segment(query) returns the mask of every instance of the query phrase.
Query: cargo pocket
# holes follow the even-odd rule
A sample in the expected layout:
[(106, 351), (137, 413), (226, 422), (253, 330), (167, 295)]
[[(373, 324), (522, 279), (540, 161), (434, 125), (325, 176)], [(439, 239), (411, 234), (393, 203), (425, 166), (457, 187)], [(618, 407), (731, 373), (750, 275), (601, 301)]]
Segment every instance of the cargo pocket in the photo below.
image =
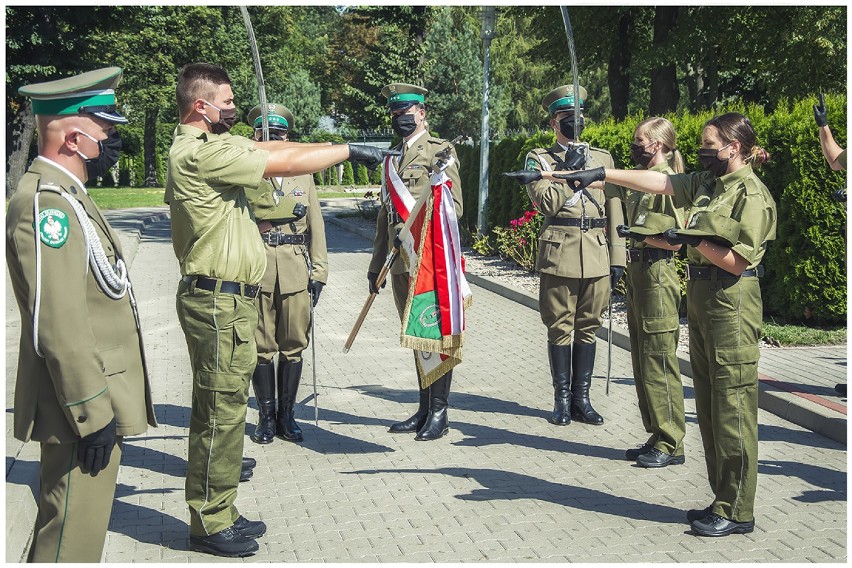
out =
[(197, 376), (193, 415), (198, 419), (212, 426), (214, 422), (218, 424), (231, 424), (238, 423), (244, 419), (245, 415), (248, 396), (248, 375), (243, 375), (227, 373), (219, 373), (200, 371)]
[(664, 316), (652, 317), (644, 316), (642, 320), (643, 331), (649, 334), (653, 334), (676, 331), (679, 325), (679, 318), (676, 314), (669, 316)]
[(757, 363), (761, 354), (757, 345), (734, 347), (716, 347), (715, 352), (715, 359), (717, 364), (714, 387), (718, 389), (728, 389), (749, 386), (757, 384)]
[(230, 372), (242, 375), (243, 373), (251, 374), (254, 369), (257, 360), (256, 345), (254, 341), (254, 328), (248, 320), (236, 320), (232, 329), (232, 338), (233, 342), (231, 357)]
[(647, 335), (643, 341), (643, 352), (647, 354), (655, 354), (668, 353), (676, 350), (677, 344), (677, 335), (670, 335), (679, 328), (679, 319), (677, 315), (669, 316), (643, 317), (642, 324), (643, 330)]

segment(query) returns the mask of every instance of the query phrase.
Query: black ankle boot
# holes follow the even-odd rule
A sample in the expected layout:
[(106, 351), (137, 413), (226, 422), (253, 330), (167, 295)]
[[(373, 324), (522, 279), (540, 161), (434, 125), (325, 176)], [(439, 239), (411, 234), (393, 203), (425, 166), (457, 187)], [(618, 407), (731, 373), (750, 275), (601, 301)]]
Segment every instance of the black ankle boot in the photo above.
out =
[(554, 407), (550, 422), (557, 425), (568, 425), (571, 421), (571, 377), (572, 345), (555, 345), (548, 343), (548, 353), (554, 391)]
[(447, 413), (448, 405), (448, 399), (453, 371), (449, 371), (429, 386), (429, 411), (425, 421), (422, 427), (417, 433), (415, 440), (420, 441), (427, 441), (440, 438), (446, 434), (449, 430)]
[(274, 362), (264, 363), (258, 362), (252, 377), (252, 382), (259, 411), (258, 423), (255, 431), (251, 436), (252, 441), (259, 444), (268, 444), (274, 440), (275, 432), (276, 409), (275, 392), (275, 381)]
[(415, 378), (417, 382), (419, 397), (419, 405), (417, 410), (414, 415), (403, 421), (390, 426), (389, 433), (411, 433), (418, 432), (423, 426), (426, 420), (429, 410), (429, 390), (420, 388), (419, 375), (415, 372)]
[(594, 410), (590, 402), (589, 393), (595, 358), (596, 343), (585, 344), (574, 342), (573, 347), (573, 374), (571, 388), (572, 395), (571, 410), (572, 418), (581, 422), (597, 425), (605, 423), (603, 417)]
[(283, 364), (279, 362), (277, 381), (279, 395), (278, 408), (278, 414), (276, 422), (276, 435), (288, 441), (299, 442), (303, 441), (303, 435), (301, 430), (294, 418), (294, 407), (302, 370), (302, 360), (294, 361), (287, 361)]

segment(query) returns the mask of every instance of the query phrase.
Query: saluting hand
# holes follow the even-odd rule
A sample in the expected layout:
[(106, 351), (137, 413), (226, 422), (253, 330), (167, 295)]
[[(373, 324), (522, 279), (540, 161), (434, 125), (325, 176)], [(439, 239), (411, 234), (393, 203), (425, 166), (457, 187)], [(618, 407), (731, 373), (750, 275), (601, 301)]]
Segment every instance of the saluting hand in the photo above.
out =
[(504, 172), (503, 175), (516, 180), (522, 184), (528, 184), (542, 179), (542, 173), (538, 170), (519, 170), (521, 171)]
[(571, 189), (578, 191), (597, 181), (604, 181), (606, 177), (605, 169), (603, 167), (593, 168), (594, 169), (576, 171), (568, 173), (554, 173), (553, 177), (557, 179), (565, 180)]
[(383, 150), (374, 146), (359, 144), (352, 144), (348, 144), (350, 154), (348, 159), (364, 164), (368, 169), (373, 170), (378, 167), (386, 156), (397, 156), (402, 154), (396, 150)]
[(823, 93), (819, 93), (819, 105), (813, 105), (814, 118), (819, 128), (820, 127), (827, 126), (827, 111), (825, 106), (824, 97)]
[(89, 472), (93, 475), (97, 475), (100, 471), (106, 468), (109, 463), (113, 447), (116, 441), (116, 422), (114, 418), (103, 428), (79, 439), (77, 452), (78, 454), (78, 459), (81, 463), (83, 470)]

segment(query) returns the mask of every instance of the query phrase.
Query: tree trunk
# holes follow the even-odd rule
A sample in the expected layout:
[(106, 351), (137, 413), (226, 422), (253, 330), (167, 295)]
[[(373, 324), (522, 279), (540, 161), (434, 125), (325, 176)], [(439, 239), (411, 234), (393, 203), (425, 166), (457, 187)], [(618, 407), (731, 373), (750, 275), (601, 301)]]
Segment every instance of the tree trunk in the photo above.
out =
[(157, 133), (156, 130), (159, 108), (155, 107), (146, 109), (145, 114), (145, 123), (143, 147), (145, 178), (143, 183), (144, 187), (160, 187), (157, 177), (157, 159), (156, 152), (157, 142), (156, 137)]
[[(651, 82), (649, 111), (651, 115), (659, 115), (676, 110), (679, 97), (679, 87), (677, 81), (676, 66), (674, 60), (669, 60), (669, 63), (654, 69), (651, 74)], [(669, 37), (676, 24), (679, 10), (678, 6), (659, 6), (655, 8), (653, 46), (657, 52), (665, 53), (669, 43)]]
[(623, 120), (628, 115), (629, 87), (629, 66), (631, 61), (630, 38), (634, 24), (634, 18), (632, 10), (628, 8), (620, 15), (617, 24), (616, 38), (609, 57), (608, 74), (608, 84), (610, 92), (612, 113), (616, 120)]
[(31, 111), (31, 104), (28, 98), (25, 104), (19, 107), (7, 129), (7, 138), (6, 153), (7, 157), (6, 174), (6, 198), (10, 197), (16, 191), (18, 183), (26, 170), (30, 147), (34, 138), (35, 126), (35, 118)]

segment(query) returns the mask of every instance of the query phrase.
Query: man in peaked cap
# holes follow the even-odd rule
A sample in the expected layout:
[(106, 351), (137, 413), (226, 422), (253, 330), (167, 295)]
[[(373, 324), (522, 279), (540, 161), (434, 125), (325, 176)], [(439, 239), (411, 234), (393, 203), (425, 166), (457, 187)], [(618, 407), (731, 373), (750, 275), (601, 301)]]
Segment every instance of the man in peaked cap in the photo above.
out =
[(536, 265), (541, 276), (540, 297), (541, 318), (548, 330), (547, 346), (554, 390), (554, 408), (550, 422), (556, 425), (568, 425), (572, 419), (595, 425), (603, 424), (604, 418), (591, 407), (589, 395), (596, 351), (596, 332), (602, 323), (601, 316), (613, 288), (623, 273), (626, 262), (625, 242), (615, 229), (623, 220), (621, 201), (616, 197), (605, 194), (603, 188), (587, 188), (575, 193), (564, 184), (540, 178), (543, 171), (588, 169), (598, 167), (613, 167), (614, 163), (610, 153), (577, 141), (585, 122), (581, 112), (587, 103), (585, 87), (578, 87), (580, 114), (575, 124), (574, 90), (572, 85), (563, 85), (551, 91), (542, 99), (542, 108), (550, 115), (549, 124), (557, 137), (553, 147), (533, 149), (526, 157), (527, 190), (533, 205), (545, 216)]
[[(369, 292), (378, 292), (376, 281), (395, 237), (402, 227), (410, 209), (422, 193), (431, 190), (430, 171), (436, 164), (438, 152), (448, 149), (449, 141), (430, 136), (427, 129), (425, 96), (428, 92), (424, 87), (404, 83), (393, 83), (384, 87), (381, 92), (386, 99), (393, 130), (403, 139), (397, 147), (402, 156), (385, 158), (381, 196), (382, 204), (378, 213), (372, 258), (368, 271)], [(431, 384), (424, 387), (418, 375), (419, 406), (415, 414), (406, 420), (390, 427), (391, 433), (416, 433), (415, 440), (422, 441), (438, 439), (448, 431), (447, 408), (452, 375), (450, 370)], [(393, 295), (400, 319), (402, 319), (408, 294), (409, 280), (405, 263), (397, 259), (388, 273), (392, 283)], [(462, 195), (456, 153), (451, 149), (453, 161), (445, 171), (452, 182), (452, 195), (457, 217), (463, 216)]]
[[(276, 435), (287, 441), (299, 442), (303, 440), (302, 430), (294, 420), (294, 407), (303, 367), (302, 352), (308, 347), (312, 302), (315, 307), (328, 277), (327, 251), (323, 218), (312, 174), (293, 177), (278, 177), (267, 180), (268, 190), (251, 202), (258, 228), (265, 247), (267, 268), (261, 280), (261, 292), (258, 299), (258, 326), (255, 332), (257, 347), (257, 365), (251, 378), (259, 409), (258, 425), (251, 439), (258, 444), (271, 443)], [(268, 104), (269, 139), (286, 141), (295, 121), (292, 114), (283, 104)], [(262, 140), (262, 119), (260, 105), (250, 111), (248, 119), (255, 129), (255, 140)], [(278, 354), (277, 376), (273, 359)], [(276, 382), (278, 391), (277, 412), (276, 407)]]
[[(123, 259), (122, 244), (87, 192), (86, 182), (104, 174), (117, 160), (121, 141), (114, 125), (128, 122), (116, 111), (114, 89), (121, 77), (121, 68), (110, 67), (55, 81), (21, 87), (18, 92), (31, 98), (39, 136), (39, 154), (23, 177), (9, 203), (6, 220), (6, 259), (22, 320), (14, 410), (14, 434), (17, 439), (39, 441), (41, 448), (38, 512), (28, 562), (100, 562), (110, 517), (124, 436), (144, 433), (148, 425), (156, 426), (135, 302)], [(86, 233), (97, 235), (87, 243)]]

